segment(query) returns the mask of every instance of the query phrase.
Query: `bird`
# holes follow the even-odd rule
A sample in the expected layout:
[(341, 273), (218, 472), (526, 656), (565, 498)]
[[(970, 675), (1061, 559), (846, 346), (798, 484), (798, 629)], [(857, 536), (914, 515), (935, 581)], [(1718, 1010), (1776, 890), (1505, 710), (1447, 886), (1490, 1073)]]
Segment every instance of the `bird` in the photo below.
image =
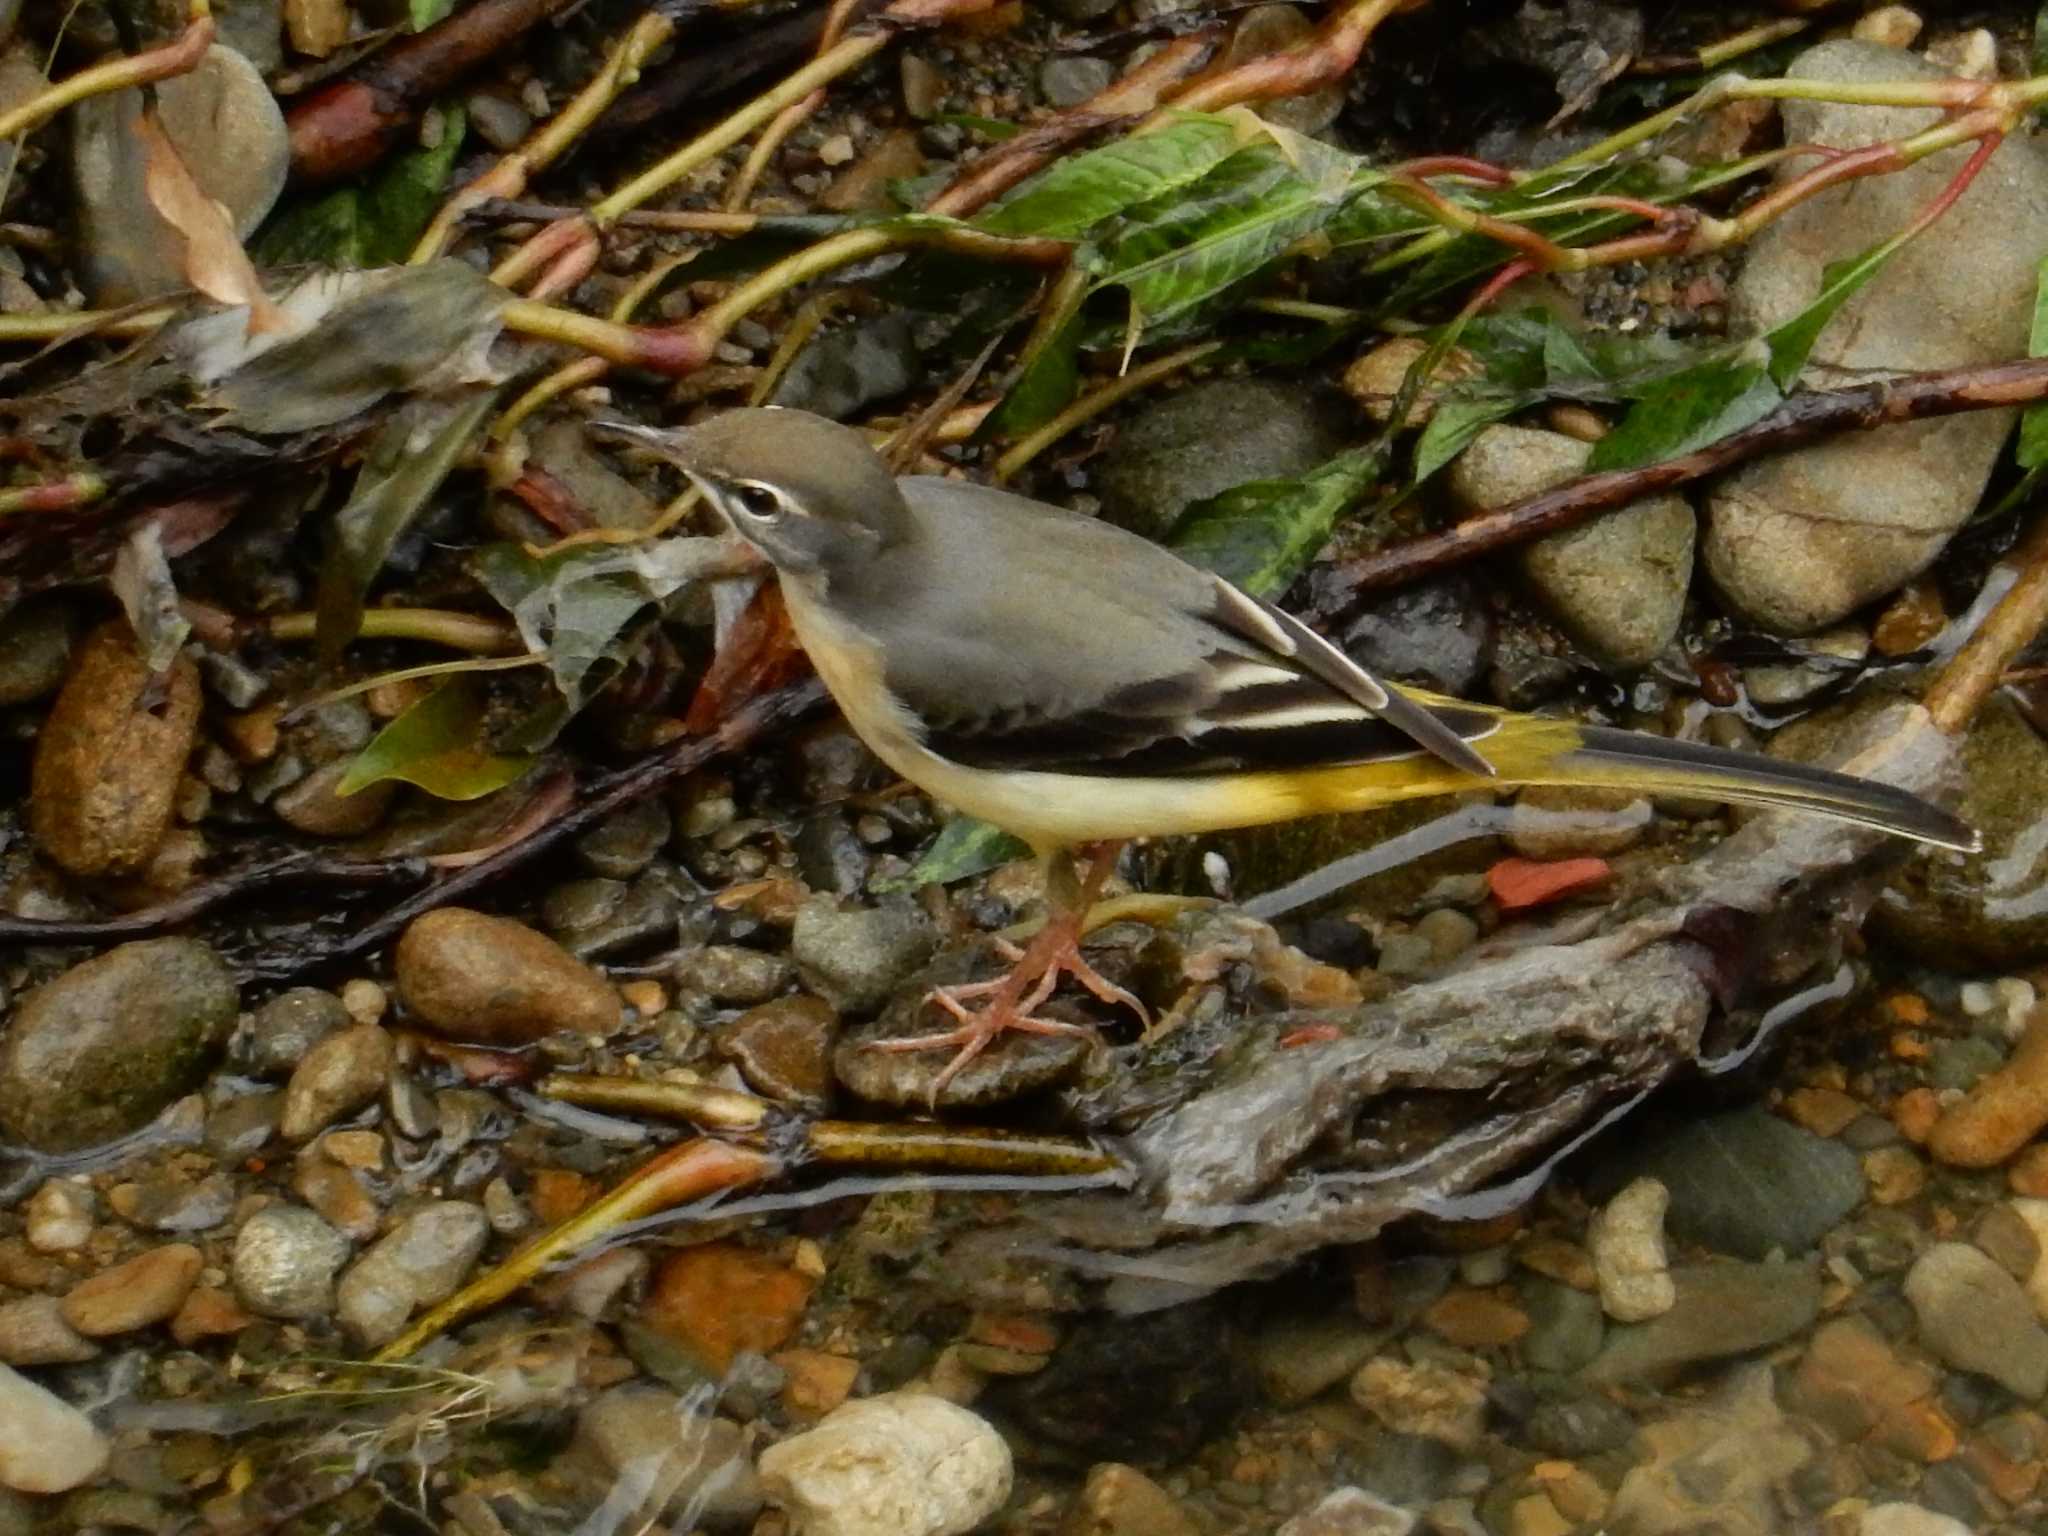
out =
[(1947, 849), (1974, 850), (1978, 837), (1958, 818), (1898, 787), (1749, 753), (1462, 701), (1377, 677), (1295, 616), (1140, 536), (1096, 518), (966, 480), (894, 474), (860, 431), (795, 408), (735, 408), (679, 430), (616, 421), (596, 424), (674, 464), (775, 571), (793, 631), (852, 729), (890, 768), (937, 800), (1022, 838), (1046, 864), (1049, 918), (1004, 977), (933, 989), (928, 1000), (954, 1019), (953, 1029), (874, 1042), (880, 1050), (955, 1050), (931, 1086), (930, 1099), (1004, 1033), (1093, 1033), (1039, 1012), (1063, 977), (1143, 1018), (1143, 1005), (1092, 967), (1079, 950), (1082, 925), (1126, 840), (1248, 827), (1476, 789), (1552, 785), (1612, 787), (1808, 811)]

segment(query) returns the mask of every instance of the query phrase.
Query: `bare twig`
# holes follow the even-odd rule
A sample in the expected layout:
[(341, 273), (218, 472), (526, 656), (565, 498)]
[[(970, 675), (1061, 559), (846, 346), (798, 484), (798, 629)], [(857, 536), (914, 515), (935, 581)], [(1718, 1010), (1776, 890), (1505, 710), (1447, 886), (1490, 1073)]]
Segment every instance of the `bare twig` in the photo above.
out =
[(2008, 558), (2021, 569), (2019, 577), (1994, 607), (1968, 642), (1954, 655), (1923, 700), (1936, 725), (1952, 735), (1964, 729), (1987, 698), (2000, 685), (2011, 662), (2038, 636), (2048, 621), (2048, 517), (2043, 517)]
[(87, 68), (37, 93), (0, 116), (0, 142), (36, 129), (73, 105), (88, 98), (181, 75), (196, 67), (212, 42), (216, 29), (207, 0), (190, 0), (187, 26), (176, 39), (161, 47)]
[(2028, 404), (2048, 397), (2048, 359), (2033, 359), (1926, 373), (1795, 395), (1757, 422), (1693, 452), (1652, 464), (1591, 474), (1436, 531), (1333, 566), (1332, 576), (1352, 593), (1336, 618), (1355, 610), (1368, 595), (1412, 583), (1468, 559), (1515, 547), (1582, 522), (1591, 516), (1694, 481), (1765, 454), (1790, 448), (1830, 434), (1977, 410)]

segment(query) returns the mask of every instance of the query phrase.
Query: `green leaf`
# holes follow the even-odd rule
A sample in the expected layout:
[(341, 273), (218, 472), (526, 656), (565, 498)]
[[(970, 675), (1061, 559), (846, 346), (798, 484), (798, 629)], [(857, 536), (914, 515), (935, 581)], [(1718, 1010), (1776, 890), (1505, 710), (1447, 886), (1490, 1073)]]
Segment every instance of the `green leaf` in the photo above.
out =
[(342, 269), (395, 264), (405, 260), (437, 209), (465, 135), (466, 117), (459, 105), (440, 108), (440, 136), (432, 148), (415, 148), (396, 155), (366, 186), (348, 186), (312, 198), (288, 203), (264, 225), (252, 247), (255, 260), (263, 267), (314, 265)]
[(995, 142), (1005, 141), (1023, 132), (1023, 125), (969, 113), (941, 113), (933, 121), (943, 125), (957, 126), (979, 134)]
[(368, 187), (361, 207), (361, 237), (364, 265), (390, 265), (405, 262), (441, 204), (449, 177), (462, 146), (467, 128), (466, 115), (460, 105), (437, 108), (439, 120), (438, 138), (433, 146), (414, 148), (396, 156)]
[(1156, 133), (1118, 141), (1086, 153), (1061, 159), (975, 219), (976, 225), (993, 233), (1023, 236), (1060, 237), (1078, 235), (1126, 209), (1157, 198), (1200, 179), (1239, 147), (1238, 126), (1218, 117), (1189, 114)]
[(1793, 317), (1771, 330), (1765, 338), (1770, 349), (1770, 376), (1781, 390), (1790, 390), (1804, 366), (1819, 336), (1843, 305), (1913, 237), (1913, 231), (1902, 231), (1855, 257), (1828, 265), (1824, 272), (1821, 288), (1815, 299)]
[(1165, 542), (1184, 558), (1231, 581), (1257, 596), (1276, 597), (1302, 572), (1327, 541), (1338, 518), (1372, 487), (1383, 465), (1386, 453), (1378, 445), (1346, 451), (1299, 478), (1255, 481), (1239, 485), (1187, 508)]
[(390, 417), (370, 445), (349, 500), (336, 515), (319, 580), (316, 623), (317, 653), (324, 662), (332, 662), (358, 631), (367, 590), (397, 542), (461, 458), (496, 400), (496, 390), (478, 390), (452, 404), (428, 399), (413, 400)]
[(533, 759), (490, 752), (484, 738), (485, 711), (483, 690), (470, 678), (457, 676), (392, 720), (359, 754), (337, 786), (336, 793), (344, 797), (383, 780), (402, 780), (444, 800), (474, 800), (504, 787), (525, 773)]
[(876, 890), (912, 888), (928, 884), (951, 884), (1029, 856), (1032, 850), (1023, 841), (988, 823), (963, 815), (948, 822), (905, 876), (889, 881), (876, 883)]
[(553, 681), (572, 712), (615, 675), (638, 644), (645, 626), (635, 622), (657, 599), (629, 556), (619, 550), (583, 547), (534, 558), (515, 545), (499, 544), (482, 549), (473, 560), (476, 573), (490, 595), (511, 613), (530, 649), (545, 652)]
[(1586, 465), (1588, 473), (1659, 461), (1689, 452), (1756, 421), (1780, 404), (1782, 394), (1770, 378), (1764, 349), (1752, 348), (1744, 355), (1717, 357), (1667, 377), (1659, 388), (1640, 399), (1616, 428), (1596, 443)]
[(1529, 397), (1519, 392), (1470, 394), (1453, 391), (1440, 399), (1416, 444), (1411, 479), (1415, 485), (1427, 480), (1463, 451), (1485, 427), (1504, 419), (1531, 403)]
[(423, 31), (448, 15), (453, 8), (454, 0), (409, 0), (409, 19), (413, 32)]
[[(2016, 455), (2018, 465), (2031, 472), (2048, 462), (2048, 404), (2036, 404), (2026, 408), (2021, 418)], [(2029, 343), (2029, 355), (2033, 357), (2048, 355), (2048, 257), (2044, 257), (2037, 268), (2037, 289)], [(2037, 47), (2041, 35), (2037, 31)]]

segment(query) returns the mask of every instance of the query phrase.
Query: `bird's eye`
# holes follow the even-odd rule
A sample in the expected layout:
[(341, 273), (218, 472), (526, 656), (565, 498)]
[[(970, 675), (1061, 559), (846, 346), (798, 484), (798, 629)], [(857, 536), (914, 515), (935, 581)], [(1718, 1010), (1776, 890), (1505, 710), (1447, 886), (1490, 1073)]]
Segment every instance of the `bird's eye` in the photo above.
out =
[(786, 505), (783, 496), (771, 487), (759, 482), (738, 482), (732, 488), (730, 494), (732, 502), (742, 514), (755, 521), (766, 522), (774, 521), (782, 515)]

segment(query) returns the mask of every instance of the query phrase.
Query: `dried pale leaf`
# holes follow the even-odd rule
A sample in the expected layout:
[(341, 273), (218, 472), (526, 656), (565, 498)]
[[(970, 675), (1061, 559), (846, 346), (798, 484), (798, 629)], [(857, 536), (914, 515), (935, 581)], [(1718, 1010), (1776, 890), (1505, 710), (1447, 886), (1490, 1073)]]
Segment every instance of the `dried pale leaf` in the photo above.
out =
[(161, 524), (151, 519), (133, 532), (117, 552), (108, 581), (122, 606), (137, 640), (141, 655), (153, 673), (162, 674), (171, 667), (191, 629), (184, 616), (163, 544)]
[(260, 333), (280, 328), (286, 322), (268, 296), (223, 207), (198, 185), (185, 161), (151, 109), (137, 117), (133, 128), (143, 150), (145, 189), (152, 205), (183, 240), (182, 269), (195, 289), (220, 303), (248, 307), (248, 329)]

